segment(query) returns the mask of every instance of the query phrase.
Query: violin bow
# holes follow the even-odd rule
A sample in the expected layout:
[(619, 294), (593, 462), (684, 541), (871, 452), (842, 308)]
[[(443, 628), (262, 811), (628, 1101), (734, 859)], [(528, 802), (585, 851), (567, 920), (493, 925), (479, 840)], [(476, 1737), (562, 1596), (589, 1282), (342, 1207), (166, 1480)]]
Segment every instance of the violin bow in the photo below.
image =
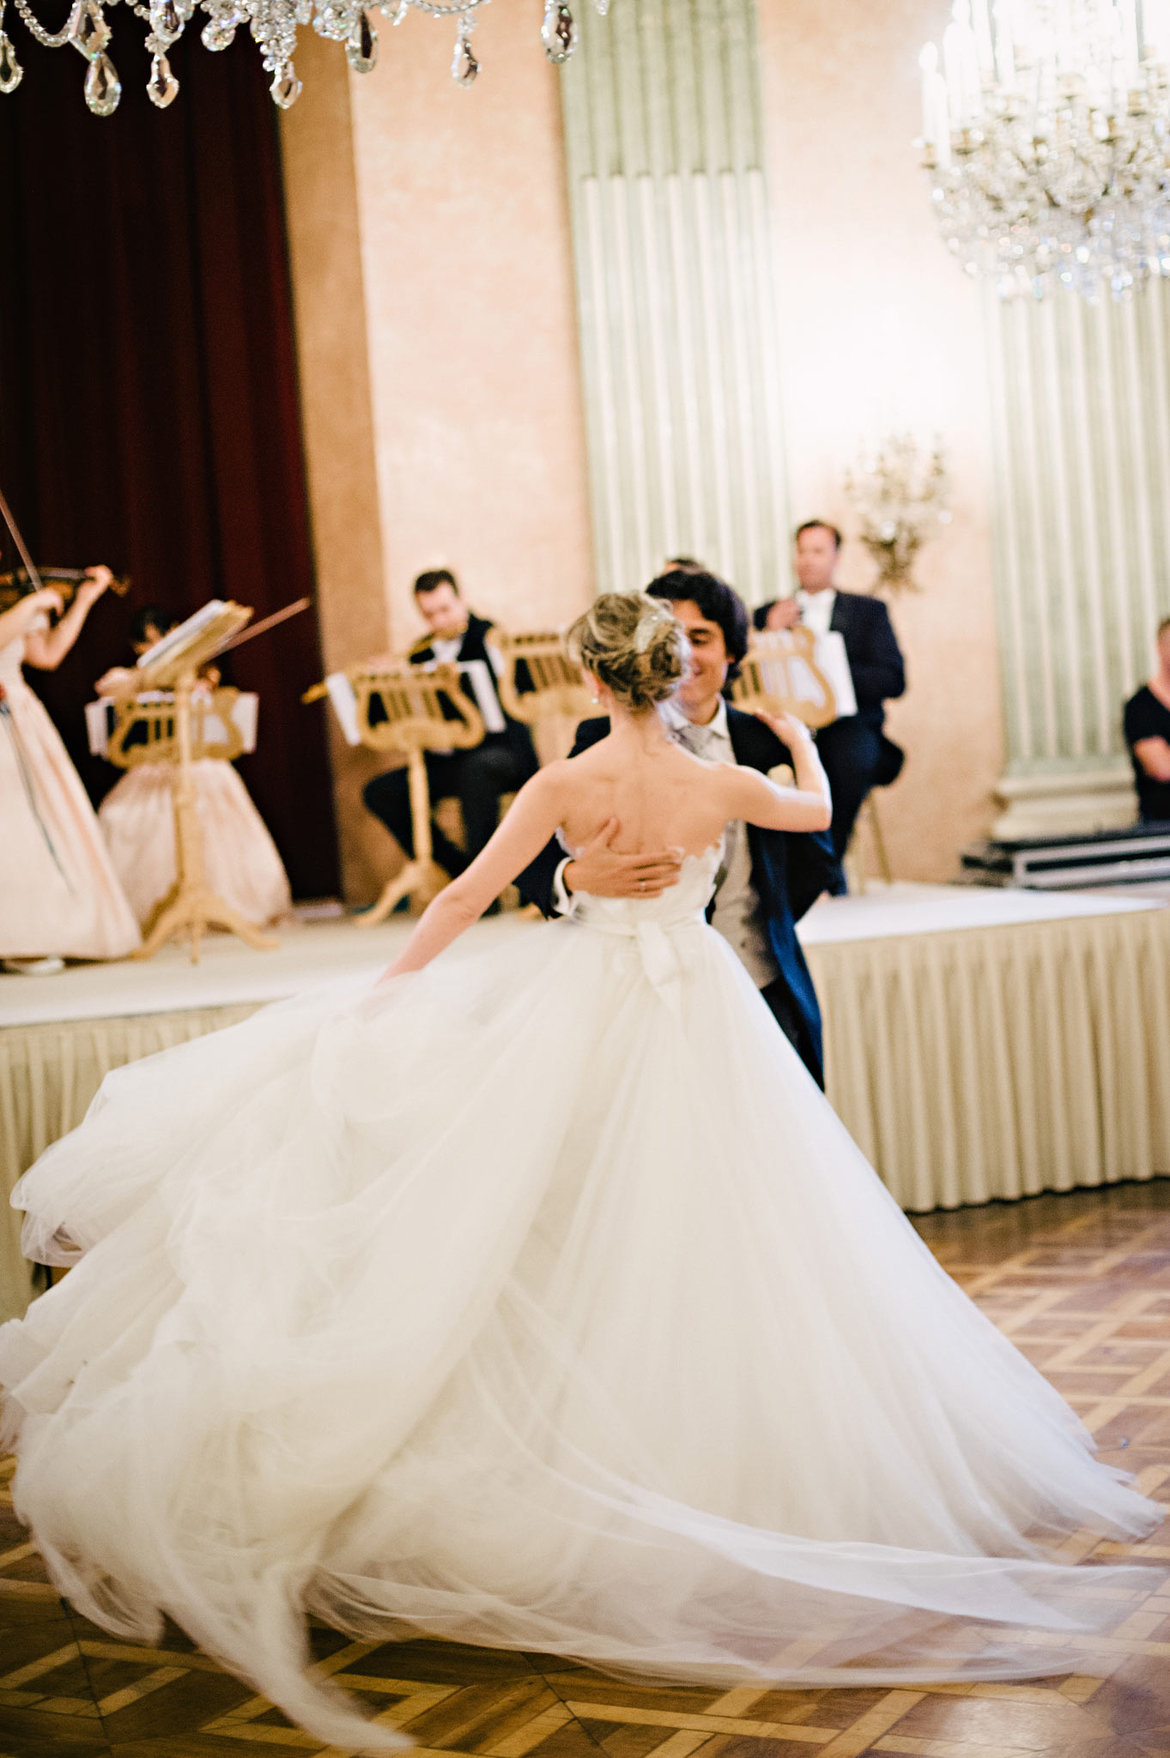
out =
[(217, 657), (241, 645), (305, 610), (311, 607), (311, 597), (302, 597), (250, 626), (227, 642), (223, 647), (218, 650)]
[(8, 529), (35, 591), (43, 590), (43, 584), (38, 570), (33, 562), (3, 493), (0, 491), (0, 513)]

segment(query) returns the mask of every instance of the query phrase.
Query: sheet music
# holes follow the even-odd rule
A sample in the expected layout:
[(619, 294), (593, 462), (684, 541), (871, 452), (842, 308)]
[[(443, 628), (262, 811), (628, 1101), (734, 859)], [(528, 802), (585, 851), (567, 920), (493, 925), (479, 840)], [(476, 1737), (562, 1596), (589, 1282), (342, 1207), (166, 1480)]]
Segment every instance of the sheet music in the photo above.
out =
[(104, 757), (107, 751), (112, 717), (110, 711), (113, 705), (113, 698), (103, 697), (86, 704), (85, 709), (88, 749), (91, 754)]
[(327, 675), (324, 681), (327, 693), (346, 743), (351, 746), (359, 746), (362, 742), (357, 715), (356, 694), (348, 675), (342, 671)]
[(504, 731), (506, 725), (488, 664), (482, 659), (458, 663), (458, 670), (466, 677), (479, 710), (487, 733), (496, 734)]
[(169, 658), (173, 652), (180, 651), (191, 638), (213, 623), (220, 614), (227, 608), (226, 601), (213, 599), (162, 638), (137, 659), (137, 668), (152, 667)]
[(843, 635), (835, 630), (817, 636), (814, 652), (815, 661), (832, 686), (838, 719), (857, 715), (857, 703)]

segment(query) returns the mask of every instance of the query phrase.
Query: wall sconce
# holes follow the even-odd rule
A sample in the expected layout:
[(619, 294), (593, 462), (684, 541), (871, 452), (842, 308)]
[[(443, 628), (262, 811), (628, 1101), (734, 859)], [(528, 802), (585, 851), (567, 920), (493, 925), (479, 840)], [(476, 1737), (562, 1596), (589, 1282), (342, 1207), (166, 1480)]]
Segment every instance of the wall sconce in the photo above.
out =
[(844, 486), (859, 523), (858, 536), (878, 567), (877, 591), (921, 591), (911, 572), (920, 547), (950, 521), (949, 485), (940, 441), (926, 451), (911, 434), (894, 433), (862, 452), (855, 467), (845, 472)]

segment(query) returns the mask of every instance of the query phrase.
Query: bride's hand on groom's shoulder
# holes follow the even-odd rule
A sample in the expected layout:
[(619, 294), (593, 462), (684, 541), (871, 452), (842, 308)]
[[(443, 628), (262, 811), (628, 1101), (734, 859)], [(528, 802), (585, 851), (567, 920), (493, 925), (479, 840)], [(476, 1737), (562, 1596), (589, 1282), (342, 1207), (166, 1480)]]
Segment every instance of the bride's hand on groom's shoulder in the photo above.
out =
[(638, 854), (620, 854), (611, 846), (620, 829), (619, 820), (612, 818), (573, 857), (564, 870), (563, 880), (570, 893), (585, 891), (594, 896), (607, 897), (656, 896), (679, 881), (683, 851), (670, 849)]
[(812, 743), (811, 733), (807, 725), (796, 716), (790, 714), (774, 715), (758, 707), (754, 714), (790, 749), (799, 745)]

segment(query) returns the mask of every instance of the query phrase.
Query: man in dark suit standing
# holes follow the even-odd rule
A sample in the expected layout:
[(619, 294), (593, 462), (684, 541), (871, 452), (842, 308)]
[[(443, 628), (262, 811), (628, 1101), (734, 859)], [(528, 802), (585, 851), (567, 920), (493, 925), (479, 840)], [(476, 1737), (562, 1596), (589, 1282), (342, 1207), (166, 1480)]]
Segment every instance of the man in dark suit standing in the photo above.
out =
[[(505, 715), (499, 700), (490, 645), (491, 623), (468, 610), (452, 572), (441, 568), (419, 575), (413, 587), (416, 604), (431, 632), (413, 645), (408, 655), (412, 664), (480, 662), (466, 679), (469, 694), (478, 705), (485, 724), (485, 736), (478, 746), (448, 753), (427, 751), (425, 759), (432, 803), (452, 796), (460, 801), (466, 848), (453, 843), (436, 823), (432, 827), (434, 859), (453, 877), (457, 877), (484, 848), (498, 825), (500, 796), (517, 791), (538, 767), (529, 728)], [(409, 859), (414, 853), (408, 774), (404, 766), (371, 779), (362, 791), (365, 805), (390, 831)]]
[[(842, 634), (856, 697), (857, 714), (838, 719), (817, 733), (817, 748), (832, 789), (833, 817), (830, 833), (838, 863), (843, 859), (858, 814), (872, 786), (892, 783), (902, 768), (903, 751), (884, 734), (884, 701), (902, 696), (906, 686), (904, 662), (885, 603), (875, 597), (839, 591), (833, 582), (842, 539), (838, 529), (821, 520), (811, 520), (800, 526), (795, 535), (795, 571), (799, 585), (795, 595), (759, 607), (754, 614), (755, 627), (762, 630), (788, 629), (799, 622), (820, 634), (831, 631)], [(842, 892), (847, 888), (840, 868), (832, 890)]]
[[(742, 824), (730, 825), (708, 920), (727, 938), (813, 1077), (823, 1086), (822, 1029), (817, 999), (795, 925), (829, 882), (835, 867), (829, 834), (763, 830)], [(690, 566), (672, 569), (649, 585), (648, 593), (666, 601), (686, 629), (693, 653), (690, 672), (665, 710), (679, 741), (702, 757), (752, 766), (766, 773), (789, 762), (789, 750), (761, 720), (727, 705), (722, 690), (747, 649), (747, 610), (732, 588), (711, 574)], [(548, 914), (570, 914), (575, 890), (602, 896), (655, 896), (678, 879), (679, 856), (670, 849), (642, 855), (617, 855), (610, 846), (620, 827), (613, 821), (573, 858), (552, 842), (516, 881), (522, 895)], [(610, 732), (608, 718), (596, 718), (579, 725), (572, 756), (600, 741)]]

